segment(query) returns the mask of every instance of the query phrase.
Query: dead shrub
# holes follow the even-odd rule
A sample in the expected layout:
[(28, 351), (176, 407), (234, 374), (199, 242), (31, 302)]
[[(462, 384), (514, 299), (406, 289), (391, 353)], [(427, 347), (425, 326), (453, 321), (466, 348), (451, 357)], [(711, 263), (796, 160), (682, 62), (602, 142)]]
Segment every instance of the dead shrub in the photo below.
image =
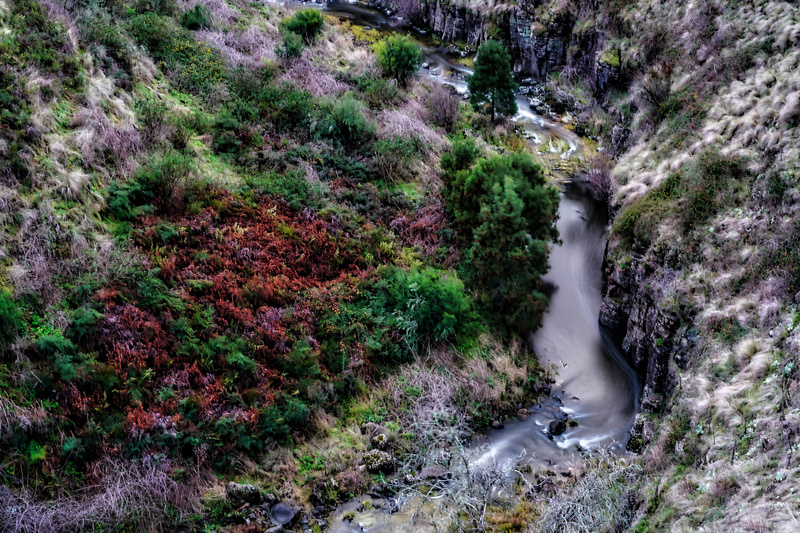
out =
[(460, 99), (451, 86), (440, 84), (433, 84), (427, 98), (427, 103), (432, 121), (449, 132), (453, 132), (457, 125), (460, 115)]

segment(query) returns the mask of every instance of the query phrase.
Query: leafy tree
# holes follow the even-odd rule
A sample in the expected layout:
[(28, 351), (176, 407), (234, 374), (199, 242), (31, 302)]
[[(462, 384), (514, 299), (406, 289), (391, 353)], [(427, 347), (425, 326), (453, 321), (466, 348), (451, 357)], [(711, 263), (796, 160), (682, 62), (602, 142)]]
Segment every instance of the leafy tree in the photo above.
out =
[(324, 25), (324, 19), (322, 13), (318, 10), (311, 8), (298, 10), (294, 15), (283, 22), (283, 29), (287, 32), (292, 32), (302, 37), (306, 44), (310, 45), (320, 33)]
[(465, 260), (462, 266), (464, 278), (472, 288), (477, 289), (480, 302), (485, 311), (500, 318), (504, 325), (515, 331), (529, 331), (537, 329), (548, 300), (540, 291), (541, 277), (548, 269), (548, 243), (557, 240), (558, 233), (555, 225), (558, 202), (558, 191), (546, 184), (542, 167), (527, 154), (517, 154), (479, 159), (472, 169), (468, 167), (477, 155), (473, 145), (468, 142), (456, 142), (452, 153), (444, 158), (446, 189), (449, 211), (461, 236), (462, 247), (466, 249)]
[(518, 87), (512, 78), (511, 56), (498, 41), (489, 40), (480, 46), (476, 57), (474, 74), (466, 79), (470, 93), (470, 101), (476, 110), (480, 110), (487, 102), (491, 107), (493, 121), (497, 114), (513, 114), (517, 112), (516, 93)]
[(391, 36), (379, 42), (375, 47), (378, 63), (386, 75), (395, 78), (401, 86), (406, 86), (411, 75), (419, 69), (423, 59), (422, 53), (418, 47), (406, 36)]

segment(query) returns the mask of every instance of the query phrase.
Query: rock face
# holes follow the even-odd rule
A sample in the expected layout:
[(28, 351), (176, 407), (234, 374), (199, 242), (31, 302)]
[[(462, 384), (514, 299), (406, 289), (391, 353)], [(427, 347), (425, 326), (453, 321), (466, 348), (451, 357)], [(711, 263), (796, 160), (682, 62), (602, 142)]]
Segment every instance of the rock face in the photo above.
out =
[(397, 12), (408, 21), (433, 31), (445, 42), (467, 45), (474, 50), (484, 41), (493, 36), (498, 28), (501, 35), (508, 35), (507, 45), (515, 61), (515, 72), (540, 79), (567, 67), (588, 80), (594, 80), (596, 87), (602, 91), (620, 82), (622, 77), (619, 66), (602, 61), (602, 49), (607, 39), (597, 28), (593, 18), (582, 20), (568, 9), (555, 12), (541, 11), (541, 0), (520, 0), (514, 4), (499, 5), (483, 8), (479, 6), (466, 7), (463, 3), (450, 0), (433, 0), (418, 3), (418, 7), (404, 14), (400, 4), (413, 5), (410, 0), (377, 0), (376, 5)]
[(609, 330), (621, 343), (623, 353), (644, 380), (644, 394), (643, 409), (653, 412), (660, 408), (663, 395), (667, 392), (669, 363), (671, 355), (675, 352), (675, 335), (680, 324), (678, 317), (658, 305), (659, 299), (649, 280), (657, 268), (643, 261), (642, 257), (634, 254), (631, 262), (623, 265), (608, 265), (607, 260), (604, 269), (603, 301), (600, 312), (600, 324)]

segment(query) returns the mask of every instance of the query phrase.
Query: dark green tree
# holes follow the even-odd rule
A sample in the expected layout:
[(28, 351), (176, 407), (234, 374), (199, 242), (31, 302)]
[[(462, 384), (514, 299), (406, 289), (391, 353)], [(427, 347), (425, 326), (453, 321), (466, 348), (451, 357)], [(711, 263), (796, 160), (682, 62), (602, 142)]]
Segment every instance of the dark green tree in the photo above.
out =
[(411, 75), (419, 69), (423, 59), (422, 53), (418, 47), (406, 36), (391, 36), (379, 42), (375, 47), (378, 63), (386, 75), (395, 78), (401, 86), (406, 86)]
[(448, 208), (458, 230), (462, 247), (465, 251), (462, 273), (469, 286), (475, 290), (484, 311), (498, 318), (503, 325), (514, 331), (527, 332), (538, 328), (548, 300), (541, 292), (541, 277), (548, 269), (549, 243), (557, 240), (556, 218), (559, 196), (556, 188), (546, 185), (543, 168), (527, 154), (515, 154), (478, 160), (471, 169), (466, 167), (476, 157), (470, 143), (456, 142), (450, 156), (443, 158)]
[(466, 79), (470, 93), (470, 101), (476, 111), (481, 110), (486, 104), (490, 104), (493, 121), (497, 114), (506, 115), (515, 114), (517, 110), (516, 93), (518, 87), (512, 77), (512, 71), (511, 56), (498, 41), (491, 40), (484, 43), (479, 47), (475, 61), (475, 67), (474, 74)]

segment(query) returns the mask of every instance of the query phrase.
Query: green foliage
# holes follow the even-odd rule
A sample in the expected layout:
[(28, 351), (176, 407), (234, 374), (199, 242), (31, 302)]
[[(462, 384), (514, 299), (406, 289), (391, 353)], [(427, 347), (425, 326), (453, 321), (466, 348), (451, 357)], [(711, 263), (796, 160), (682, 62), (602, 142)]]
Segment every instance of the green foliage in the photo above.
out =
[(365, 105), (348, 93), (343, 97), (335, 101), (326, 100), (320, 104), (320, 111), (311, 127), (318, 137), (331, 140), (346, 149), (361, 145), (375, 134), (375, 125), (368, 121), (365, 115)]
[(402, 93), (394, 82), (385, 78), (366, 74), (353, 79), (358, 90), (362, 94), (365, 101), (371, 109), (382, 109), (397, 104), (402, 97)]
[(298, 10), (293, 16), (283, 20), (282, 27), (286, 32), (290, 32), (298, 35), (302, 37), (306, 44), (310, 45), (320, 33), (324, 25), (324, 18), (320, 10), (310, 8)]
[(0, 349), (14, 341), (22, 328), (23, 324), (21, 311), (12, 296), (11, 292), (6, 289), (0, 289)]
[(462, 245), (466, 250), (462, 271), (468, 284), (479, 291), (479, 300), (484, 310), (496, 318), (502, 326), (518, 332), (527, 332), (537, 329), (548, 300), (540, 291), (541, 277), (548, 269), (548, 243), (557, 240), (555, 222), (559, 199), (557, 189), (546, 185), (542, 167), (526, 154), (515, 154), (478, 160), (473, 169), (464, 168), (476, 157), (475, 147), (466, 141), (454, 145), (454, 151), (444, 161), (446, 176), (446, 194), (448, 209), (460, 233)]
[(55, 18), (50, 16), (37, 0), (19, 0), (12, 3), (8, 20), (8, 24), (13, 31), (13, 37), (4, 36), (0, 43), (0, 62), (5, 65), (15, 65), (27, 68), (34, 66), (56, 76), (58, 81), (67, 88), (73, 90), (79, 90), (85, 85), (85, 76), (80, 62), (72, 51), (67, 32)]
[(631, 243), (638, 242), (648, 244), (656, 237), (656, 230), (659, 224), (667, 218), (676, 214), (676, 206), (680, 197), (680, 176), (672, 173), (662, 184), (648, 192), (645, 196), (622, 209), (616, 218), (614, 224), (614, 231)]
[(71, 315), (71, 323), (69, 329), (69, 337), (77, 342), (89, 340), (98, 330), (98, 323), (104, 318), (103, 314), (91, 308), (81, 307), (73, 311)]
[(418, 70), (423, 60), (422, 52), (416, 44), (411, 41), (410, 37), (399, 35), (395, 35), (387, 38), (376, 44), (374, 48), (378, 63), (385, 75), (396, 79), (401, 86), (406, 86), (411, 75)]
[(727, 203), (729, 190), (747, 174), (742, 162), (737, 159), (725, 157), (713, 150), (705, 150), (678, 173), (671, 174), (664, 182), (641, 198), (627, 205), (619, 214), (614, 223), (614, 231), (621, 236), (630, 244), (639, 243), (646, 246), (654, 240), (658, 224), (670, 216), (677, 216), (684, 231), (688, 231), (705, 222)]
[(272, 171), (259, 175), (246, 178), (247, 185), (258, 194), (285, 200), (292, 209), (299, 210), (309, 206), (312, 192), (311, 187), (302, 171), (294, 169), (284, 172)]
[(181, 18), (181, 25), (188, 30), (195, 31), (210, 28), (212, 24), (210, 11), (206, 7), (199, 4), (196, 4), (193, 8), (186, 11)]
[(498, 41), (490, 40), (480, 46), (476, 57), (474, 74), (467, 78), (470, 95), (470, 101), (474, 108), (479, 111), (488, 103), (491, 109), (492, 120), (498, 114), (511, 115), (517, 112), (516, 93), (518, 87), (513, 80), (511, 59), (510, 55)]
[(283, 42), (282, 46), (278, 47), (276, 51), (279, 56), (287, 58), (299, 57), (302, 53), (305, 44), (303, 38), (298, 34), (291, 31), (285, 31), (283, 34)]
[(151, 210), (151, 204), (162, 204), (171, 200), (175, 192), (186, 183), (195, 167), (194, 158), (184, 153), (169, 149), (163, 156), (154, 156), (149, 163), (138, 170), (132, 179), (124, 182), (118, 181), (112, 182), (108, 189), (108, 209), (118, 220), (132, 220)]
[(228, 80), (228, 73), (218, 52), (206, 44), (199, 42), (185, 29), (177, 25), (171, 18), (151, 13), (145, 13), (131, 18), (128, 24), (128, 29), (138, 42), (146, 47), (154, 58), (172, 72), (178, 85), (185, 90), (198, 94), (205, 95), (217, 84), (225, 84)]
[(394, 326), (403, 332), (405, 344), (411, 352), (415, 352), (420, 344), (433, 344), (446, 340), (455, 340), (460, 337), (463, 342), (471, 334), (476, 317), (471, 310), (470, 302), (465, 293), (463, 283), (454, 275), (431, 269), (409, 272), (393, 268), (387, 270), (375, 287), (371, 306), (383, 314), (394, 316)]
[(373, 144), (373, 161), (380, 176), (384, 179), (388, 179), (394, 181), (409, 177), (409, 165), (414, 158), (418, 157), (421, 151), (421, 141), (416, 137), (411, 138), (401, 137), (395, 137), (390, 139), (386, 139), (378, 141)]

